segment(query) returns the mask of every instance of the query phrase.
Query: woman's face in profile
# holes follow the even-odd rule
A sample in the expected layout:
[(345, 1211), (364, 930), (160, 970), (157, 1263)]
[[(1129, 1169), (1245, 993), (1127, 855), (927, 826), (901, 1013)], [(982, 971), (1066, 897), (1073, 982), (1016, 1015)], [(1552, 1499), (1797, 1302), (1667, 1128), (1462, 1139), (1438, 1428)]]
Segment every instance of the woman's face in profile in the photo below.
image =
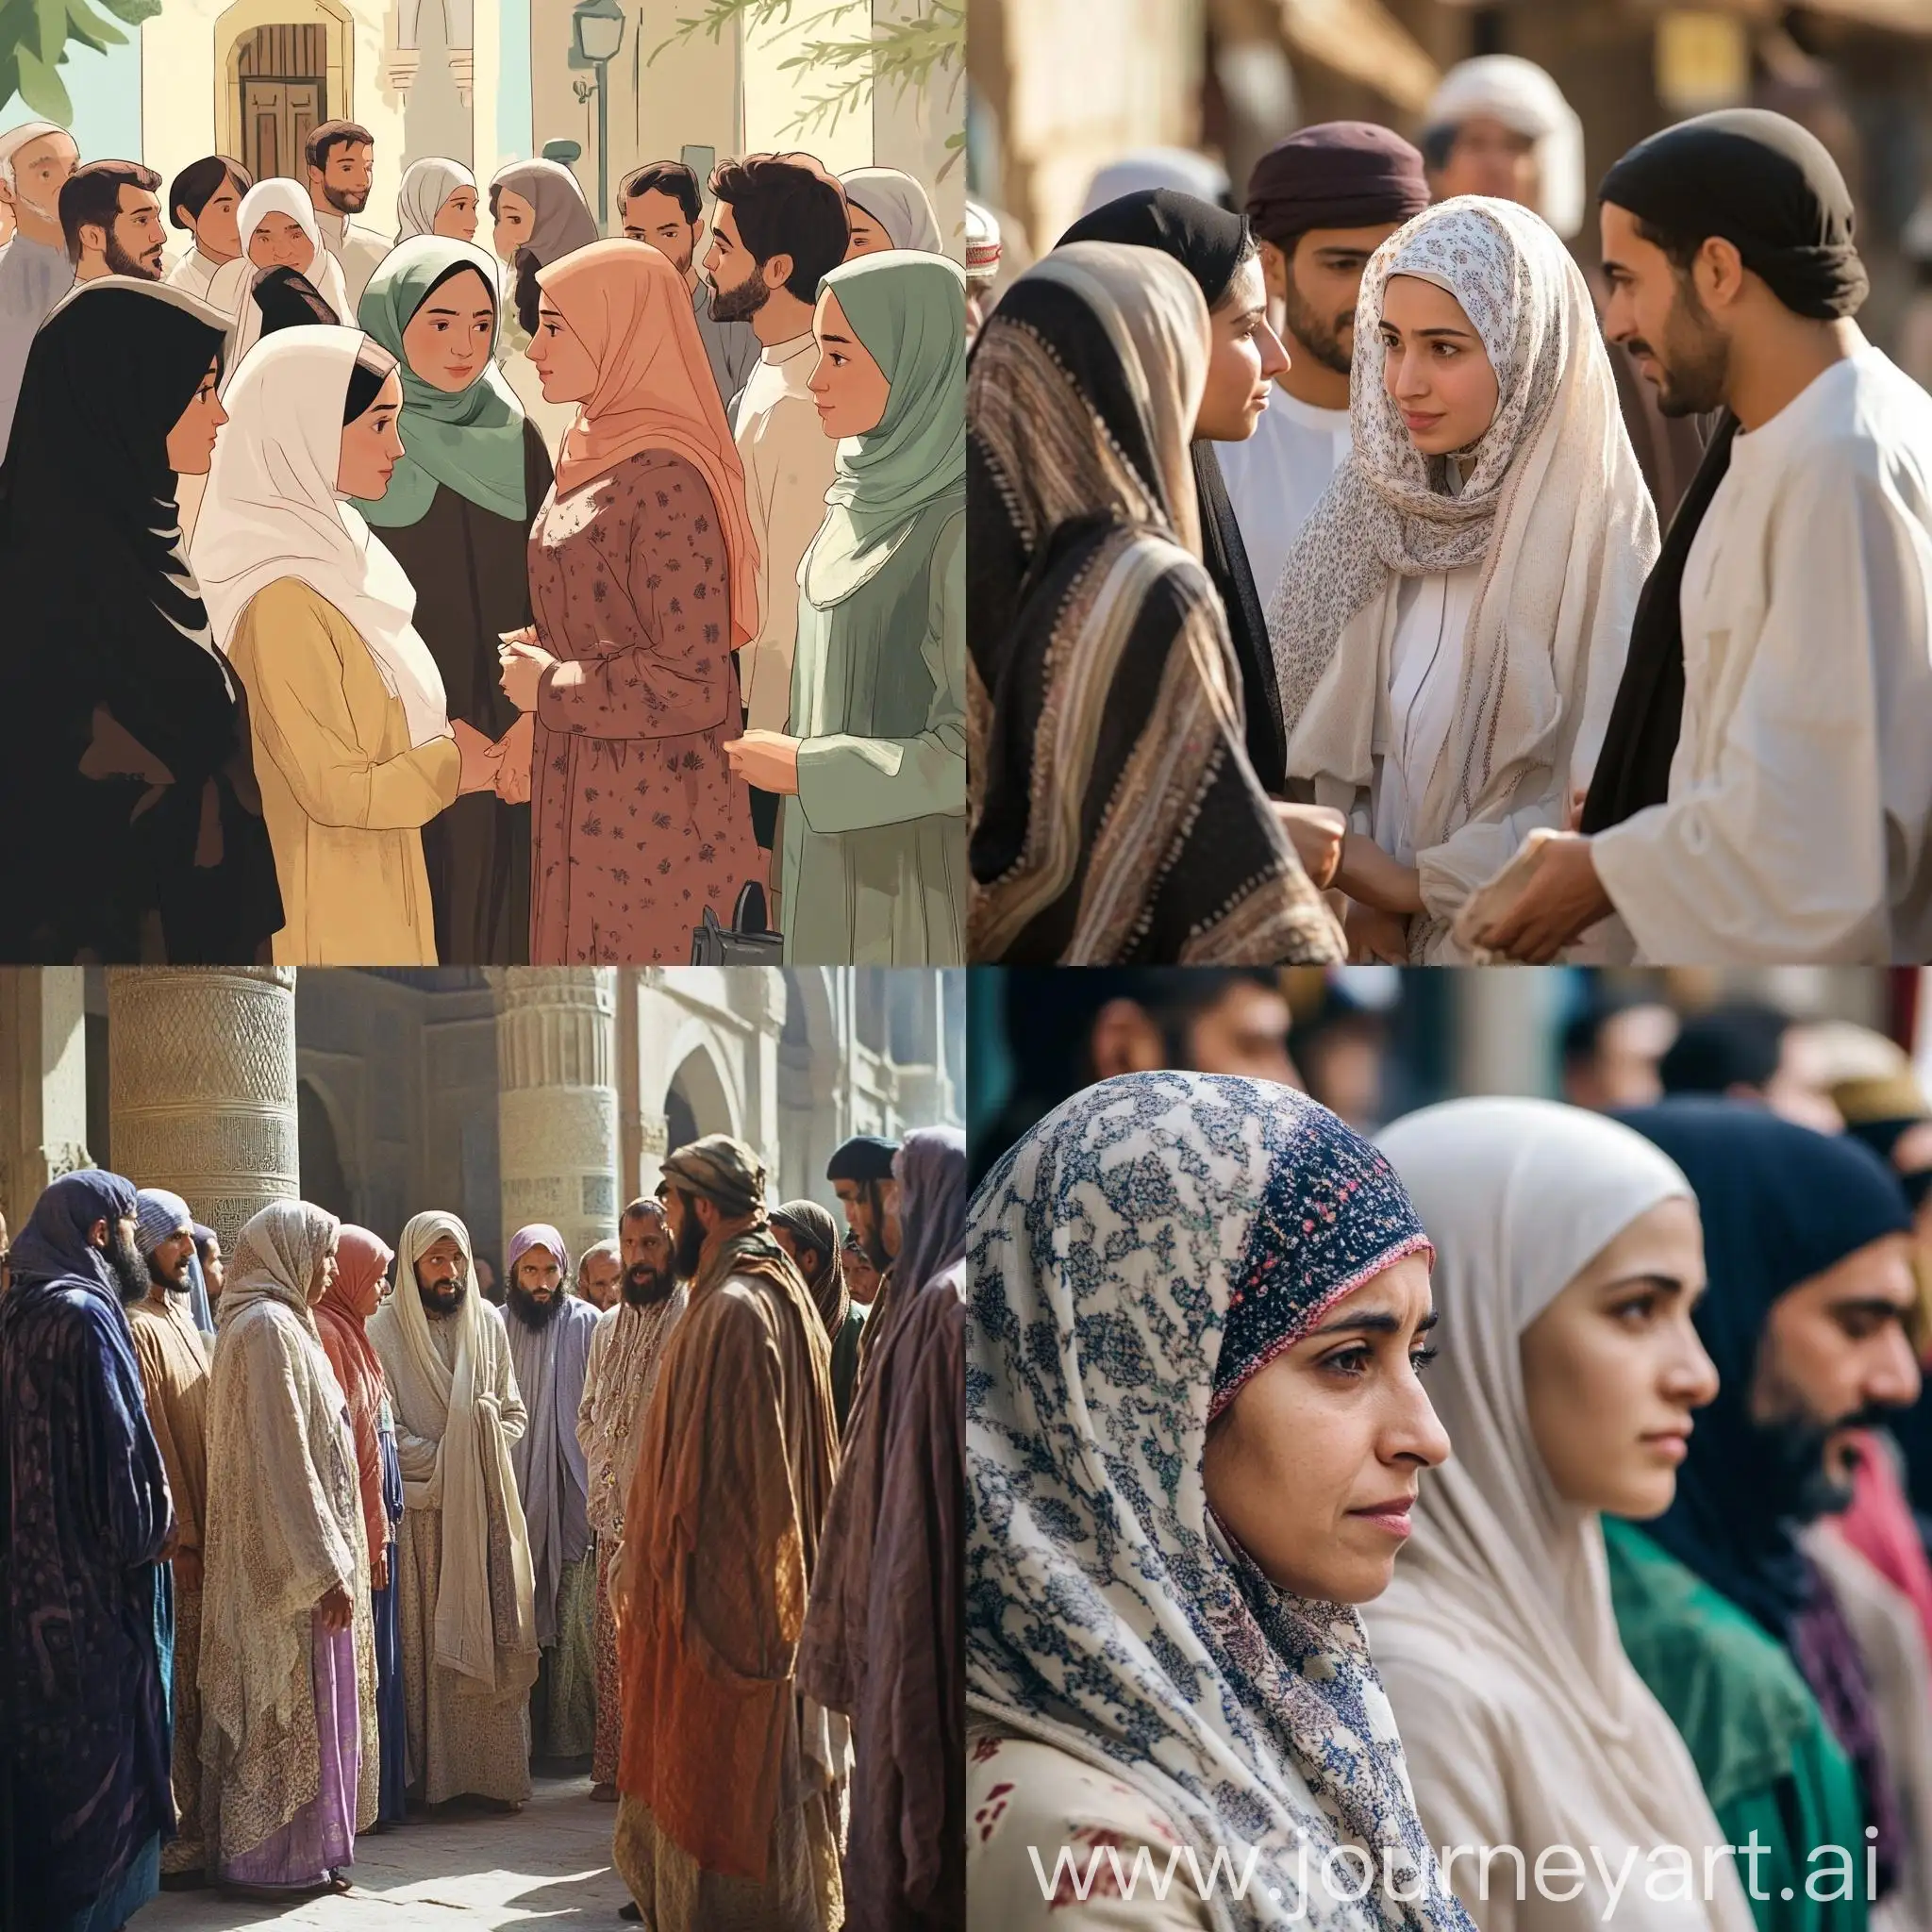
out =
[(1420, 1380), (1433, 1323), (1427, 1254), (1406, 1256), (1333, 1305), (1311, 1331), (1253, 1375), (1209, 1429), (1202, 1465), (1208, 1504), (1222, 1524), (1277, 1587), (1317, 1600), (1349, 1604), (1368, 1603), (1388, 1588), (1424, 1471), (1446, 1460), (1451, 1447)]
[(1494, 420), (1499, 398), (1498, 382), (1480, 337), (1455, 297), (1437, 285), (1413, 275), (1394, 275), (1385, 286), (1381, 324), (1385, 390), (1397, 406), (1412, 443), (1424, 456), (1445, 456), (1472, 449)]

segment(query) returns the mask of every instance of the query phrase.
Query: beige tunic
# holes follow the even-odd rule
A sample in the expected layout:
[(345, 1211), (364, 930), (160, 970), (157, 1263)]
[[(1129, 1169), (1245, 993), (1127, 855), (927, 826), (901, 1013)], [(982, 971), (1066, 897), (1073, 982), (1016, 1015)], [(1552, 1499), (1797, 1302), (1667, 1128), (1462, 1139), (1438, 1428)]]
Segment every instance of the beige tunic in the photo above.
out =
[(285, 577), (260, 591), (245, 606), (227, 652), (248, 692), (256, 769), (287, 918), (273, 945), (276, 964), (420, 965), (436, 963), (433, 918), (420, 828), (457, 797), (461, 763), (453, 737), (411, 748), (403, 705), (385, 686), (375, 659), (348, 620), (305, 583)]

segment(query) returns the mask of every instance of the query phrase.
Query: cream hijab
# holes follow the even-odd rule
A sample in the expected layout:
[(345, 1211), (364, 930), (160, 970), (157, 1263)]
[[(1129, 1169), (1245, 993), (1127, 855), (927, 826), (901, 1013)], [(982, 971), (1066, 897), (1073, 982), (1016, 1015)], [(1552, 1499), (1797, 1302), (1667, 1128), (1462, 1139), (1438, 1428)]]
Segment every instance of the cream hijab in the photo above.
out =
[[(1387, 690), (1397, 580), (1480, 566), (1479, 588), (1462, 638), (1456, 711), (1415, 810), (1414, 841), (1430, 914), (1443, 920), (1506, 863), (1534, 825), (1560, 824), (1570, 791), (1589, 782), (1620, 680), (1638, 599), (1659, 547), (1656, 515), (1623, 421), (1611, 368), (1582, 273), (1541, 218), (1509, 202), (1464, 196), (1430, 208), (1390, 237), (1370, 259), (1357, 310), (1351, 408), (1353, 447), (1291, 552), (1268, 616), (1290, 743), (1288, 772), (1322, 802), (1347, 805), (1373, 781), (1378, 714)], [(1383, 383), (1382, 303), (1390, 277), (1416, 275), (1452, 292), (1480, 337), (1498, 381), (1499, 403), (1457, 491), (1450, 493), (1441, 460), (1418, 454)]]
[(300, 271), (332, 309), (341, 325), (353, 326), (354, 313), (338, 261), (325, 244), (308, 192), (291, 178), (271, 176), (255, 184), (242, 198), (236, 215), (242, 252), (236, 259), (221, 266), (210, 282), (207, 300), (230, 316), (230, 332), (225, 370), (224, 393), (241, 361), (259, 339), (261, 316), (252, 297), (257, 281), (262, 273), (249, 258), (248, 247), (258, 225), (270, 213), (279, 213), (297, 222), (312, 250), (310, 263)]
[[(1437, 1248), (1432, 1288), (1444, 1337), (1428, 1392), (1455, 1447), (1451, 1460), (1426, 1474), (1392, 1587), (1362, 1613), (1409, 1758), (1418, 1806), (1434, 1842), (1511, 1842), (1530, 1865), (1545, 1844), (1575, 1845), (1589, 1868), (1583, 1891), (1567, 1905), (1544, 1900), (1508, 1922), (1527, 1932), (1600, 1926), (1609, 1896), (1588, 1848), (1600, 1847), (1613, 1881), (1628, 1849), (1636, 1853), (1611, 1924), (1634, 1932), (1753, 1932), (1754, 1921), (1731, 1860), (1717, 1859), (1717, 1894), (1708, 1902), (1651, 1900), (1644, 1880), (1672, 1867), (1645, 1856), (1654, 1845), (1683, 1845), (1700, 1890), (1706, 1848), (1725, 1843), (1684, 1740), (1625, 1657), (1618, 1635), (1598, 1515), (1558, 1496), (1532, 1439), (1519, 1352), (1523, 1333), (1609, 1241), (1655, 1205), (1693, 1192), (1675, 1164), (1634, 1130), (1584, 1110), (1538, 1100), (1470, 1099), (1431, 1108), (1397, 1122), (1379, 1140)], [(1471, 1704), (1479, 1704), (1502, 1742), (1496, 1766), (1471, 1739)], [(1513, 1896), (1513, 1867), (1497, 1866), (1499, 1893)]]
[(276, 332), (251, 351), (224, 399), (230, 420), (218, 441), (190, 554), (216, 641), (225, 654), (246, 607), (258, 591), (283, 577), (304, 581), (351, 624), (366, 645), (387, 690), (403, 705), (411, 748), (451, 735), (445, 690), (434, 658), (412, 625), (416, 592), (399, 563), (336, 487), (348, 385), (358, 358), (365, 351), (389, 360), (387, 353), (358, 331), (331, 326), (297, 326)]

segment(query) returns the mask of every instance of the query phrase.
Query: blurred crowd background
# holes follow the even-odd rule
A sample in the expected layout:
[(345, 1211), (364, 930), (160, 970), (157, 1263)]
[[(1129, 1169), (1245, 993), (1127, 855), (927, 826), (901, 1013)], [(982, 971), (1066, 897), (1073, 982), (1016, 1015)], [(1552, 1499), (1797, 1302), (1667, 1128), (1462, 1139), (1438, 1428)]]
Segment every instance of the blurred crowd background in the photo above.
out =
[(1356, 967), (1322, 970), (1107, 969), (975, 970), (970, 976), (968, 1127), (973, 1184), (1027, 1127), (1079, 1089), (1110, 1074), (1169, 1067), (1264, 1077), (1305, 1088), (1356, 1126), (1373, 1132), (1407, 1111), (1461, 1094), (1536, 1094), (1602, 1110), (1647, 1105), (1668, 1092), (1703, 1091), (1754, 1099), (1822, 1131), (1856, 1131), (1899, 1168), (1932, 1236), (1932, 979), (1921, 970), (1450, 970)]
[[(1586, 191), (1633, 143), (1676, 120), (1724, 107), (1771, 107), (1805, 124), (1832, 150), (1858, 201), (1858, 239), (1874, 285), (1860, 325), (1917, 380), (1932, 384), (1932, 0), (1824, 0), (1797, 8), (1765, 0), (1707, 0), (1690, 7), (1638, 0), (972, 0), (969, 21), (968, 192), (998, 212), (1004, 245), (1002, 281), (1020, 272), (1077, 216), (1096, 173), (1148, 146), (1191, 150), (1225, 176), (1238, 208), (1255, 159), (1295, 126), (1334, 119), (1370, 119), (1394, 127), (1427, 149), (1431, 104), (1447, 71), (1471, 57), (1506, 52), (1539, 63), (1555, 80), (1580, 122)], [(1597, 263), (1594, 208), (1571, 243), (1587, 270)]]

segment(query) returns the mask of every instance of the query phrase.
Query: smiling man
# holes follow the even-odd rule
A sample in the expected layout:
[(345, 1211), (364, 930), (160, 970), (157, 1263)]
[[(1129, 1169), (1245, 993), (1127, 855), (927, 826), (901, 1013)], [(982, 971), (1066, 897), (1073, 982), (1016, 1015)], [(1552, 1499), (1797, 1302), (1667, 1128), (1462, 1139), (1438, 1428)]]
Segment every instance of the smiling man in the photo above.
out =
[(1888, 964), (1932, 957), (1932, 400), (1863, 337), (1853, 319), (1868, 291), (1847, 187), (1824, 145), (1792, 121), (1741, 108), (1705, 116), (1654, 135), (1615, 164), (1602, 186), (1607, 335), (1633, 356), (1666, 414), (1729, 412), (1674, 522), (1637, 613), (1629, 653), (1577, 834), (1555, 836), (1521, 894), (1476, 938), (1495, 952), (1539, 964), (1614, 911), (1646, 963)]

